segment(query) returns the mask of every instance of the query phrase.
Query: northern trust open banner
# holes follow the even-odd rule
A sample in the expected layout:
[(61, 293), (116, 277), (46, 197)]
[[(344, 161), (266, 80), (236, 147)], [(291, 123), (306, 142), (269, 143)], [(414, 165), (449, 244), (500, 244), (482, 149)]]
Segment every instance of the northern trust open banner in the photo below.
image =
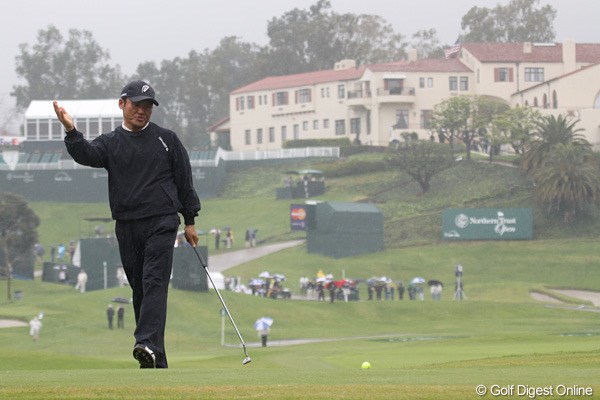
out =
[(475, 240), (480, 239), (487, 240), (494, 239), (498, 240), (533, 239), (533, 223), (532, 210), (528, 208), (512, 208), (504, 209), (482, 208), (480, 209), (445, 209), (443, 212), (443, 219), (442, 238), (446, 240)]

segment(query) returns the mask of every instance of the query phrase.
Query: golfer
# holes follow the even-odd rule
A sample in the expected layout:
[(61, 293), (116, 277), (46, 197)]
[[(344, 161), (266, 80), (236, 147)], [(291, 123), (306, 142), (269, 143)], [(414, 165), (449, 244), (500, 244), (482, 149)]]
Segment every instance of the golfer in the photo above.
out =
[(54, 109), (66, 132), (65, 143), (68, 152), (77, 163), (87, 166), (106, 169), (108, 173), (109, 200), (112, 216), (116, 221), (115, 229), (124, 270), (133, 292), (133, 302), (136, 325), (133, 355), (142, 368), (168, 368), (164, 342), (168, 287), (172, 268), (173, 250), (180, 222), (178, 212), (183, 216), (185, 227), (184, 234), (187, 241), (195, 248), (198, 238), (194, 221), (200, 209), (200, 202), (193, 186), (191, 168), (187, 152), (174, 132), (150, 122), (153, 106), (158, 106), (154, 90), (147, 82), (137, 80), (129, 83), (122, 89), (118, 104), (123, 113), (123, 123), (111, 132), (99, 136), (90, 142), (84, 139), (84, 135), (76, 128), (72, 117), (54, 100)]

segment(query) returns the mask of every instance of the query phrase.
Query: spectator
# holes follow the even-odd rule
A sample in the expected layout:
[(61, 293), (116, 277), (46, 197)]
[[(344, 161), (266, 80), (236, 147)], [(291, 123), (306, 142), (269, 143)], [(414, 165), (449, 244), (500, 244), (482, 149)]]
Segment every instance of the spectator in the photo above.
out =
[(113, 320), (115, 312), (111, 304), (109, 304), (107, 310), (107, 312), (108, 328), (112, 330), (113, 328)]
[(86, 289), (86, 285), (88, 280), (88, 276), (86, 272), (82, 269), (81, 269), (77, 277), (77, 285), (76, 283), (75, 289), (79, 289), (80, 293), (85, 293)]
[(120, 329), (124, 329), (124, 308), (121, 304), (118, 308), (117, 312), (118, 322), (118, 328)]
[(29, 322), (30, 328), (30, 335), (34, 341), (38, 341), (39, 340), (42, 323), (38, 316), (36, 316)]

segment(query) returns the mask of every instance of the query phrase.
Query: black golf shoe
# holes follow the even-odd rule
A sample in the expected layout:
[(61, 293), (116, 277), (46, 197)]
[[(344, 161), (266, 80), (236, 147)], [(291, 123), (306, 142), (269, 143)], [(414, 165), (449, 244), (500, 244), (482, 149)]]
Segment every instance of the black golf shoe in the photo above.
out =
[(133, 351), (133, 356), (139, 363), (141, 368), (156, 368), (155, 364), (156, 360), (155, 356), (152, 350), (146, 346), (142, 344), (135, 344)]

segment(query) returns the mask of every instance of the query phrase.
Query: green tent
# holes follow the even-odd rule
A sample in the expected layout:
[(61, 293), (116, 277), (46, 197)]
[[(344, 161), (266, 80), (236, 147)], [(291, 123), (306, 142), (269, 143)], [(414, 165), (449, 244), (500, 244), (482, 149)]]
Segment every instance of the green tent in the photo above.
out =
[(341, 258), (364, 253), (383, 251), (383, 216), (380, 210), (372, 204), (362, 203), (323, 202), (309, 208), (309, 213), (314, 214), (309, 216), (310, 223), (307, 232), (307, 249), (309, 253), (317, 253), (336, 258)]

